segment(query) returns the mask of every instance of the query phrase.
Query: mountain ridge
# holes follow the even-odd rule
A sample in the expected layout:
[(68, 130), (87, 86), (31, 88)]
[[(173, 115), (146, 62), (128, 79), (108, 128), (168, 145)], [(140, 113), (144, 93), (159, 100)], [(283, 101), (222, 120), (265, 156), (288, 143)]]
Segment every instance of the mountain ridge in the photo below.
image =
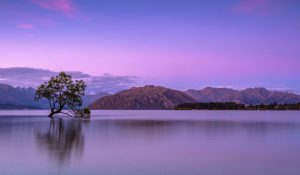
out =
[[(177, 105), (181, 103), (208, 102), (233, 102), (248, 105), (268, 104), (275, 103), (282, 104), (286, 103), (288, 104), (300, 102), (300, 95), (288, 92), (272, 91), (265, 88), (249, 88), (241, 90), (237, 90), (228, 88), (218, 88), (208, 87), (199, 90), (191, 89), (185, 91), (181, 91), (159, 86), (147, 85), (143, 87), (134, 87), (115, 94), (110, 94), (105, 92), (101, 92), (91, 95), (87, 95), (83, 97), (83, 106), (88, 106), (93, 109), (172, 109)], [(48, 104), (46, 100), (39, 102), (35, 102), (34, 99), (35, 89), (31, 88), (24, 88), (14, 87), (4, 84), (0, 84), (0, 109), (43, 109), (49, 109)]]
[[(34, 99), (35, 93), (35, 89), (31, 88), (32, 87), (26, 88), (14, 87), (10, 85), (4, 84), (0, 84), (0, 109), (48, 109), (49, 107), (48, 103), (45, 99), (40, 101), (41, 102), (36, 102)], [(99, 98), (111, 94), (104, 92), (98, 92), (98, 93), (91, 95), (85, 95), (83, 98), (83, 106), (87, 106)]]
[[(203, 89), (199, 90), (195, 90), (191, 89), (186, 91), (180, 91), (167, 88), (160, 86), (147, 85), (143, 87), (135, 87), (119, 92), (119, 93), (101, 98), (96, 101), (89, 106), (92, 109), (174, 109), (178, 104), (183, 103), (206, 102), (234, 102), (247, 105), (266, 104), (276, 103), (280, 104), (287, 103), (295, 103), (300, 102), (300, 96), (292, 93), (287, 92), (271, 91), (264, 88), (249, 88), (242, 90), (236, 90), (228, 88), (219, 88), (207, 87)], [(188, 97), (182, 94), (183, 93), (189, 96)]]
[(32, 109), (37, 109), (46, 108), (47, 105), (45, 101), (38, 102), (34, 101), (34, 97), (35, 91), (33, 88), (24, 88), (16, 87), (16, 88), (12, 86), (4, 84), (0, 84), (0, 102), (1, 106), (0, 107), (2, 109), (11, 108), (18, 109), (16, 108), (25, 109), (27, 108)]
[(184, 92), (189, 95), (195, 99), (199, 102), (234, 102), (248, 105), (263, 104), (280, 103), (278, 104), (289, 103), (295, 103), (300, 102), (300, 95), (288, 92), (284, 92), (268, 90), (265, 88), (260, 87), (252, 88), (247, 88), (242, 90), (238, 90), (227, 88), (220, 88), (206, 87), (206, 88), (198, 90), (190, 89)]
[(162, 109), (174, 109), (175, 106), (182, 103), (189, 103), (196, 102), (195, 99), (180, 91), (167, 88), (159, 86), (148, 85), (143, 87), (134, 87), (127, 90), (122, 91), (116, 94), (109, 96), (103, 97), (99, 99), (89, 106), (89, 108), (94, 109), (140, 109), (138, 110), (145, 109), (157, 110)]

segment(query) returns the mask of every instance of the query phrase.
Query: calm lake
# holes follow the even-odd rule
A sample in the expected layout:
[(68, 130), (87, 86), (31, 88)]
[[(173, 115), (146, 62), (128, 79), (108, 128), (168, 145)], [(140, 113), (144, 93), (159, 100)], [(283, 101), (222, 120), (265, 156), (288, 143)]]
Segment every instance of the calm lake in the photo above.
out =
[(0, 175), (7, 175), (88, 175), (223, 175), (300, 175), (300, 112), (294, 111), (153, 111), (92, 111), (92, 116), (90, 120), (74, 120), (67, 118), (51, 120), (46, 117), (47, 111), (0, 111)]

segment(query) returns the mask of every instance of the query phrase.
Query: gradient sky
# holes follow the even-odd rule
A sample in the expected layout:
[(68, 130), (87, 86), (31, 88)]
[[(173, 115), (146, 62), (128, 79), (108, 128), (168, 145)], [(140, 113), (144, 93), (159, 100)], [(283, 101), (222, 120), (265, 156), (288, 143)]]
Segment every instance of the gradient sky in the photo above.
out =
[(146, 84), (153, 84), (166, 86), (178, 89), (199, 88), (206, 86), (225, 86), (237, 88), (256, 87), (265, 87), (278, 90), (289, 90), (300, 93), (300, 0), (294, 0), (0, 0), (0, 67), (27, 67), (48, 69), (56, 71), (81, 71), (95, 76), (107, 73), (114, 75), (129, 76), (137, 76)]

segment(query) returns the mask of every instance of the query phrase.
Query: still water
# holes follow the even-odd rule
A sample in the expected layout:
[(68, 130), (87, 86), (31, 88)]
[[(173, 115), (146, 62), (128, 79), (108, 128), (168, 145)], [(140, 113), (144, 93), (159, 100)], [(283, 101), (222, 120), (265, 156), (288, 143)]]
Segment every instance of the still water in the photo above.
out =
[(300, 112), (280, 111), (190, 111), (92, 111), (92, 118), (88, 120), (76, 120), (68, 118), (58, 118), (52, 121), (46, 117), (47, 111), (0, 111), (0, 175), (7, 175), (97, 175), (232, 175), (300, 175)]

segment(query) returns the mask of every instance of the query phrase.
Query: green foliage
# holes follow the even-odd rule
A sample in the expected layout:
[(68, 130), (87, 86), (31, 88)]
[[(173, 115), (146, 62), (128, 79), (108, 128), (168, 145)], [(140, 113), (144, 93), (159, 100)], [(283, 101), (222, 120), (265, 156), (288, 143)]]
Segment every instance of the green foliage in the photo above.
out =
[(84, 118), (89, 118), (91, 113), (89, 109), (87, 108), (82, 109), (76, 110), (74, 114), (75, 114), (75, 117)]
[(82, 97), (84, 96), (85, 92), (86, 86), (83, 80), (79, 80), (73, 81), (71, 75), (67, 75), (66, 73), (62, 72), (57, 76), (53, 77), (51, 77), (49, 81), (44, 83), (40, 85), (36, 91), (35, 96), (35, 100), (38, 101), (43, 98), (47, 99), (48, 100), (51, 112), (49, 116), (49, 117), (53, 117), (53, 115), (60, 113), (64, 113), (63, 110), (67, 110), (74, 113), (80, 109), (82, 105)]
[(83, 110), (84, 114), (91, 114), (91, 112), (89, 108), (84, 108)]

